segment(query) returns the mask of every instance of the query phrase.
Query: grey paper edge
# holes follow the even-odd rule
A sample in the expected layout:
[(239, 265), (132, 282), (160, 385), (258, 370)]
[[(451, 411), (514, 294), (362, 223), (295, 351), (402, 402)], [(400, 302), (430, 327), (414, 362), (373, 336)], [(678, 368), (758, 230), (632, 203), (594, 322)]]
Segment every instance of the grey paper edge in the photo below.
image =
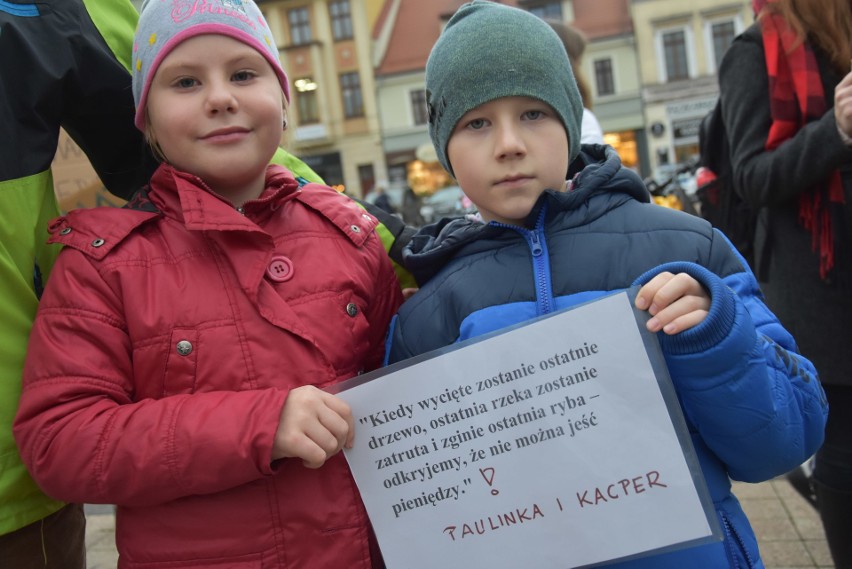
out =
[(650, 318), (648, 312), (636, 309), (634, 301), (640, 287), (639, 285), (602, 295), (594, 299), (479, 336), (407, 359), (354, 377), (326, 388), (328, 392), (336, 394), (430, 359), (465, 347), (612, 296), (625, 295), (631, 307), (639, 333), (683, 454), (712, 535), (627, 556), (588, 565), (578, 566), (572, 569), (582, 569), (596, 567), (668, 553), (697, 546), (723, 541), (724, 537), (709, 490), (689, 433), (687, 425), (656, 334), (647, 330), (645, 324)]

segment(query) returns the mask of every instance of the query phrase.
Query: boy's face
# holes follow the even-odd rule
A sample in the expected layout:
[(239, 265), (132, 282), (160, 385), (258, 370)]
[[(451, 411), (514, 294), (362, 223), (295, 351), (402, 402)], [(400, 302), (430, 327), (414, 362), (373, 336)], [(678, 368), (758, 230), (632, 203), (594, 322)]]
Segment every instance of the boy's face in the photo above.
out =
[(546, 189), (564, 190), (569, 157), (569, 144), (563, 124), (553, 109), (542, 101), (527, 97), (505, 97), (481, 105), (462, 116), (449, 139), (447, 153), (460, 186), (475, 205), (486, 222), (495, 221), (512, 225), (522, 225), (541, 193)]
[(147, 114), (150, 126), (149, 136), (157, 142), (167, 160), (177, 168), (198, 176), (217, 193), (237, 204), (259, 196), (264, 187), (266, 167), (281, 141), (283, 116), (283, 94), (276, 74), (264, 57), (253, 48), (241, 42), (223, 35), (199, 35), (184, 41), (165, 57), (151, 82), (147, 105)]

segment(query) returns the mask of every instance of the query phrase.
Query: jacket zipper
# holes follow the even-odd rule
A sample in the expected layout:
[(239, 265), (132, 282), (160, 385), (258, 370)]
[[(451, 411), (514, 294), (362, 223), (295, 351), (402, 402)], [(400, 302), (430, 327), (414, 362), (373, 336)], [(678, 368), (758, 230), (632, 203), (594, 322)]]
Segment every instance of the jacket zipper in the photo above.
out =
[(550, 291), (550, 285), (547, 268), (547, 260), (544, 252), (543, 235), (538, 234), (541, 230), (537, 229), (533, 231), (525, 231), (528, 242), (530, 246), (533, 257), (533, 267), (537, 293), (537, 314), (539, 316), (550, 313), (553, 309), (553, 304)]
[[(720, 516), (722, 520), (726, 537), (726, 543), (730, 543), (730, 540), (734, 541), (742, 552), (745, 558), (749, 568), (753, 568), (755, 565), (744, 543), (739, 535), (728, 519), (725, 513), (720, 511)], [(734, 551), (730, 551), (732, 561), (735, 565), (735, 569), (739, 569), (739, 565)]]
[(546, 252), (546, 241), (544, 237), (544, 218), (547, 210), (546, 204), (541, 210), (539, 217), (533, 230), (496, 222), (491, 222), (499, 226), (512, 229), (520, 233), (525, 239), (531, 251), (536, 292), (536, 298), (537, 316), (548, 314), (554, 310), (554, 302), (552, 297), (550, 273), (548, 269), (548, 256)]

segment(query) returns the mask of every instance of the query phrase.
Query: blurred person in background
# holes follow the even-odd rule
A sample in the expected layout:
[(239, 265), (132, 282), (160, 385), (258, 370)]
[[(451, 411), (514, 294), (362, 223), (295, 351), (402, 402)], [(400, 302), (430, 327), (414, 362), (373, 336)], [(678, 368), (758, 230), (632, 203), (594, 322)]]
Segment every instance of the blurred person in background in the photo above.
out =
[(402, 213), (405, 223), (416, 228), (421, 226), (424, 222), (423, 218), (420, 212), (421, 203), (421, 199), (413, 190), (410, 186), (405, 189), (403, 194)]
[(587, 43), (585, 35), (578, 29), (560, 20), (552, 19), (545, 20), (558, 35), (566, 49), (582, 100), (583, 106), (583, 111), (581, 127), (581, 144), (604, 144), (603, 133), (600, 123), (592, 111), (592, 100), (591, 91), (582, 69), (582, 57), (585, 51)]
[(839, 568), (852, 568), (852, 442), (852, 350), (848, 349), (852, 332), (852, 72), (852, 4), (847, 0), (754, 0), (757, 22), (735, 40), (721, 63), (719, 77), (723, 118), (728, 133), (735, 189), (753, 209), (764, 208), (755, 243), (768, 261), (764, 291), (769, 306), (798, 341), (801, 352), (815, 363), (830, 404), (825, 443), (817, 453), (813, 475), (819, 510), (834, 561)]
[(374, 205), (380, 208), (386, 212), (392, 214), (397, 213), (386, 191), (386, 187), (385, 183), (381, 182), (376, 185), (375, 191), (376, 195), (374, 201), (373, 200)]

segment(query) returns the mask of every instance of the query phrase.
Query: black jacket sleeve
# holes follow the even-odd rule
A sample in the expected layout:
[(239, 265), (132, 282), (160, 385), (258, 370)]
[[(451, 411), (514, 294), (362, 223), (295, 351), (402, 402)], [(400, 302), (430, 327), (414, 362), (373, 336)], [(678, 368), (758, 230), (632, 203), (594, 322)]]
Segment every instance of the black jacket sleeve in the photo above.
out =
[[(36, 3), (4, 3), (0, 6), (0, 74), (0, 180), (11, 180), (33, 175), (48, 169), (56, 151), (60, 126), (64, 128), (86, 154), (103, 183), (110, 192), (125, 199), (148, 178), (155, 165), (139, 132), (133, 124), (134, 108), (129, 71), (116, 57), (94, 23), (82, 0), (52, 0)], [(106, 19), (124, 18), (130, 31), (135, 27), (135, 12), (126, 0), (100, 0), (95, 3)], [(130, 43), (115, 48), (126, 49), (129, 57)]]

